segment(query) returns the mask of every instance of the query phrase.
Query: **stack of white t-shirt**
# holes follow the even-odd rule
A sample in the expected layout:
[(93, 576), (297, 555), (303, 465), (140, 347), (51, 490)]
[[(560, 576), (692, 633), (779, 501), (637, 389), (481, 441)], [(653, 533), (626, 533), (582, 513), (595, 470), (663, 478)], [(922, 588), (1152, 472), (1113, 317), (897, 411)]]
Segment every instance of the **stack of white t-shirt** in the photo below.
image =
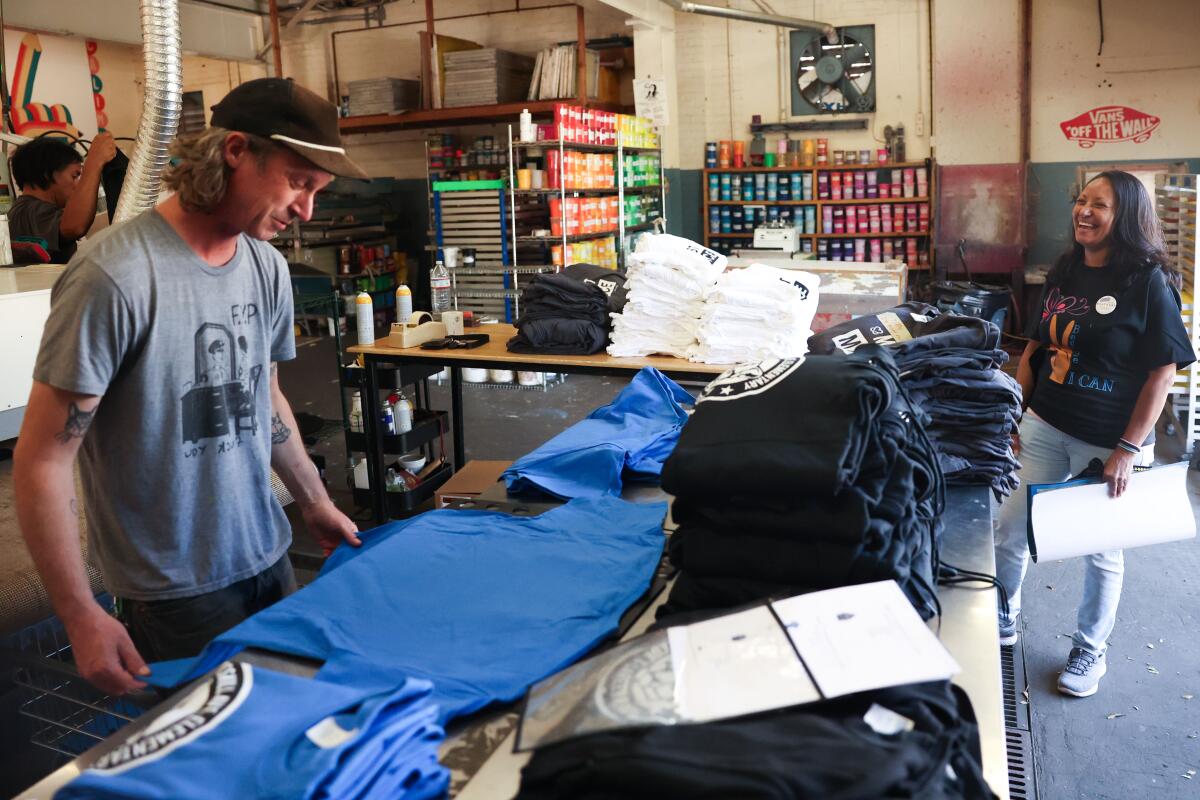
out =
[(690, 240), (667, 234), (642, 236), (636, 252), (627, 258), (627, 301), (621, 313), (612, 315), (613, 323), (608, 354), (620, 357), (637, 357), (660, 353), (685, 358), (696, 340), (696, 333), (706, 294), (726, 266), (726, 257)]
[(758, 263), (742, 269), (734, 269), (721, 274), (705, 295), (705, 303), (696, 329), (697, 343), (688, 350), (687, 357), (693, 361), (722, 364), (754, 363), (771, 358), (801, 357), (808, 352), (807, 340), (812, 334), (811, 325), (817, 309), (819, 277), (805, 271), (776, 269)]

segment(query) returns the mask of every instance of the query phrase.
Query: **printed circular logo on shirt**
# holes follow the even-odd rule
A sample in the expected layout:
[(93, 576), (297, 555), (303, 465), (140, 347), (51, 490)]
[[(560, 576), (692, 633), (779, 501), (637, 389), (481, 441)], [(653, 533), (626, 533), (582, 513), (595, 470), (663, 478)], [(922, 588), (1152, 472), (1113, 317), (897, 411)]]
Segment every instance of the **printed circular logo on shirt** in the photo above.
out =
[(252, 666), (244, 663), (225, 662), (215, 669), (210, 678), (191, 692), (171, 709), (161, 715), (146, 729), (137, 733), (98, 759), (90, 770), (117, 774), (164, 757), (174, 750), (214, 729), (239, 707), (250, 694), (253, 682)]
[(623, 723), (648, 724), (675, 722), (674, 676), (668, 640), (664, 637), (646, 648), (635, 647), (611, 666), (593, 694), (597, 711), (606, 718)]
[(1116, 299), (1112, 295), (1107, 295), (1097, 300), (1094, 307), (1096, 312), (1102, 315), (1107, 315), (1111, 313), (1116, 309), (1117, 303)]
[(721, 374), (703, 390), (697, 402), (734, 400), (763, 393), (795, 371), (803, 362), (804, 358), (791, 358), (787, 359), (771, 359), (755, 364), (739, 365)]

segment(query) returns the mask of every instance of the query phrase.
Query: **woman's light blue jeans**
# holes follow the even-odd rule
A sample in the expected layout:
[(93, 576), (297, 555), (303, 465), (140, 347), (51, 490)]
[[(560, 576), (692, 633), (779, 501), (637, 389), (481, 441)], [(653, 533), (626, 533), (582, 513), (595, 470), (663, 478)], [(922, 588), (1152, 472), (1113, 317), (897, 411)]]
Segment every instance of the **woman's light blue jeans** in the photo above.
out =
[[(1001, 505), (995, 548), (997, 578), (1009, 596), (1009, 615), (1006, 620), (1001, 614), (1001, 623), (1014, 624), (1021, 607), (1021, 589), (1029, 561), (1027, 535), (1028, 495), (1025, 487), (1029, 484), (1060, 482), (1083, 471), (1094, 457), (1105, 463), (1113, 451), (1109, 448), (1097, 447), (1065, 434), (1028, 411), (1020, 424), (1021, 444), (1019, 477), (1022, 486)], [(1077, 612), (1077, 628), (1073, 636), (1074, 645), (1097, 655), (1103, 653), (1114, 626), (1122, 587), (1124, 566), (1122, 550), (1114, 550), (1082, 557), (1085, 567), (1083, 596)], [(1153, 446), (1149, 444), (1135, 461), (1140, 465), (1149, 465), (1153, 459)]]

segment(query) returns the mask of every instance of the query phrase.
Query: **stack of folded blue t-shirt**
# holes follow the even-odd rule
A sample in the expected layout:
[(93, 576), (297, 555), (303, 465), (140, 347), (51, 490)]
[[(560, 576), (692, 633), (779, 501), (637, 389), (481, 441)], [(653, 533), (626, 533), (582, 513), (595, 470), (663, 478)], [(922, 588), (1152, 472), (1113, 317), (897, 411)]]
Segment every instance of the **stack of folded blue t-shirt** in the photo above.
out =
[(422, 680), (407, 680), (397, 689), (381, 692), (362, 686), (328, 684), (234, 662), (223, 662), (170, 711), (159, 716), (151, 726), (127, 737), (55, 794), (55, 799), (188, 800), (240, 798), (320, 799), (389, 798), (408, 800), (443, 797), (449, 784), (449, 773), (436, 759), (445, 734), (436, 721), (437, 710), (430, 700), (431, 684)]

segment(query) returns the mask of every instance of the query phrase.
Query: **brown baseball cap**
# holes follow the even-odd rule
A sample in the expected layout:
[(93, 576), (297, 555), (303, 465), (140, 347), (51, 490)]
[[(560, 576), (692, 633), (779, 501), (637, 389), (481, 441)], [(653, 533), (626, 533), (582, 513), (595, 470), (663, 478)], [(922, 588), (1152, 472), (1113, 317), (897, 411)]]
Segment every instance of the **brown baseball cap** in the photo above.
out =
[(338, 113), (336, 107), (318, 95), (289, 79), (277, 78), (260, 78), (238, 85), (212, 108), (211, 124), (216, 127), (263, 136), (289, 148), (318, 167), (337, 176), (369, 180), (367, 173), (346, 155), (338, 127)]

